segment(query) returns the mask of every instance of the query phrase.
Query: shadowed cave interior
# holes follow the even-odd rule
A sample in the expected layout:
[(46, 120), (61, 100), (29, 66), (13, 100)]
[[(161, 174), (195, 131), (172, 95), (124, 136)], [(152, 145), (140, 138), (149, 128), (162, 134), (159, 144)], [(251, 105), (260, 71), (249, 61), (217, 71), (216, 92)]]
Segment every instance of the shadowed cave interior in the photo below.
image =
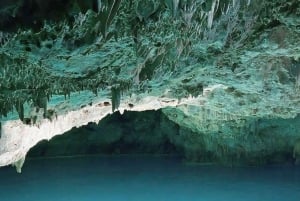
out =
[(178, 135), (179, 127), (177, 124), (171, 121), (160, 111), (146, 111), (144, 112), (126, 112), (122, 115), (118, 112), (108, 116), (101, 120), (98, 124), (90, 123), (88, 125), (78, 128), (74, 128), (62, 135), (55, 137), (48, 142), (47, 140), (41, 142), (30, 150), (28, 154), (29, 157), (37, 157), (44, 156), (48, 157), (63, 156), (89, 155), (98, 154), (173, 154), (181, 154), (183, 153), (182, 149), (171, 142), (171, 135)]
[[(86, 155), (109, 155), (140, 154), (163, 155), (176, 155), (189, 162), (212, 163), (216, 163), (228, 165), (251, 165), (281, 163), (293, 163), (292, 152), (291, 148), (286, 147), (277, 149), (273, 147), (271, 152), (263, 151), (252, 151), (248, 153), (240, 152), (241, 147), (237, 146), (230, 149), (228, 144), (221, 144), (221, 142), (206, 134), (196, 133), (189, 129), (183, 127), (168, 119), (166, 115), (161, 110), (153, 111), (136, 112), (126, 111), (121, 115), (118, 111), (102, 119), (98, 124), (92, 123), (78, 128), (74, 128), (62, 135), (57, 136), (49, 141), (44, 140), (31, 149), (27, 156), (30, 158), (41, 157), (58, 157)], [(264, 135), (265, 130), (273, 131), (270, 128), (266, 129), (261, 128), (258, 135)], [(256, 143), (250, 140), (249, 143)]]

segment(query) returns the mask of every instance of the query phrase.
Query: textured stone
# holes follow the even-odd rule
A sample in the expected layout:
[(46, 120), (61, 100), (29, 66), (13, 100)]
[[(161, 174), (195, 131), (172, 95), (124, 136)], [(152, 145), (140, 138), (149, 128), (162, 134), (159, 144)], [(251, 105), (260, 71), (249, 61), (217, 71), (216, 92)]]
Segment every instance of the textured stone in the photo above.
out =
[[(69, 5), (56, 10), (61, 14), (52, 18), (54, 10), (41, 9), (26, 18), (30, 23), (18, 22), (24, 14), (24, 2), (20, 0), (12, 10), (10, 1), (1, 2), (1, 15), (5, 15), (3, 27), (11, 20), (16, 20), (13, 27), (8, 26), (6, 32), (1, 32), (0, 65), (0, 113), (1, 117), (0, 166), (12, 164), (16, 164), (19, 169), (28, 151), (40, 141), (47, 140), (71, 130), (93, 122), (97, 123), (115, 110), (122, 114), (127, 110), (140, 112), (148, 110), (160, 110), (163, 115), (174, 123), (164, 124), (149, 121), (153, 127), (153, 136), (148, 135), (142, 136), (139, 142), (150, 150), (160, 144), (161, 136), (165, 136), (170, 144), (182, 153), (189, 160), (197, 162), (218, 162), (226, 164), (260, 164), (274, 161), (283, 162), (297, 160), (297, 140), (300, 136), (299, 129), (300, 98), (299, 25), (300, 1), (293, 1), (289, 4), (282, 0), (271, 1), (248, 1), (247, 5), (237, 0), (224, 2), (228, 7), (228, 13), (221, 12), (221, 8), (206, 7), (199, 2), (194, 4), (189, 1), (181, 1), (175, 5), (178, 12), (170, 10), (170, 2), (155, 7), (155, 13), (137, 17), (137, 1), (125, 1), (111, 13), (106, 13), (108, 4), (98, 14), (96, 9), (84, 12), (86, 8), (95, 7), (95, 4), (83, 5), (82, 13), (71, 11)], [(107, 145), (119, 141), (124, 132), (116, 128), (113, 135), (98, 140)], [(91, 153), (75, 141), (74, 147), (63, 151), (70, 154), (78, 148), (81, 154)], [(134, 132), (138, 133), (144, 128), (142, 123)], [(111, 132), (115, 129), (111, 125), (104, 128)], [(76, 16), (74, 20), (67, 19), (69, 15)], [(107, 23), (100, 23), (106, 19), (112, 19)], [(213, 18), (212, 30), (208, 28)], [(43, 19), (51, 19), (42, 25)], [(36, 26), (31, 20), (38, 19)], [(176, 135), (167, 129), (176, 130)], [(38, 5), (40, 1), (29, 1)], [(81, 138), (88, 145), (88, 139)], [(217, 9), (213, 17), (212, 10)], [(22, 28), (18, 32), (10, 31)], [(124, 141), (124, 146), (131, 142)], [(92, 137), (90, 141), (98, 141)], [(81, 1), (74, 1), (79, 5)]]

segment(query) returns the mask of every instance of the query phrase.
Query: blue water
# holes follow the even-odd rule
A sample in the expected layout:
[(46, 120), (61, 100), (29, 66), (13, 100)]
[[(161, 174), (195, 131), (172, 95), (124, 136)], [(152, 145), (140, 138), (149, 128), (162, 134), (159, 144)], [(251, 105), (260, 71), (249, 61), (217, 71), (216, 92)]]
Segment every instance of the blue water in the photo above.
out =
[(292, 166), (244, 167), (234, 168), (214, 166), (210, 166), (190, 165), (182, 163), (180, 159), (167, 157), (133, 156), (105, 157), (101, 156), (95, 156), (91, 157), (66, 158), (46, 159), (35, 159), (27, 160), (22, 170), (22, 174), (17, 174), (13, 168), (9, 167), (0, 168), (0, 201), (94, 201), (98, 200), (111, 201), (204, 201), (300, 201), (300, 168)]

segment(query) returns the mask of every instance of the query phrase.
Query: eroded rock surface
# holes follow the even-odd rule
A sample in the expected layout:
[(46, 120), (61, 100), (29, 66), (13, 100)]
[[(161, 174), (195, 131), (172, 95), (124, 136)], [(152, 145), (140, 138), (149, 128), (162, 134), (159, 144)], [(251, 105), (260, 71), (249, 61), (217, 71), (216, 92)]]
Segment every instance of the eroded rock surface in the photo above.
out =
[[(1, 128), (0, 151), (0, 166), (16, 163), (25, 156), (28, 151), (41, 140), (48, 140), (73, 128), (93, 122), (97, 123), (103, 118), (114, 111), (119, 110), (122, 114), (125, 110), (140, 111), (161, 109), (162, 113), (179, 127), (175, 136), (167, 136), (172, 145), (181, 147), (186, 157), (193, 161), (214, 160), (226, 163), (233, 160), (242, 163), (259, 163), (271, 156), (282, 162), (293, 158), (293, 149), (299, 136), (300, 90), (300, 62), (299, 1), (293, 1), (289, 4), (282, 0), (270, 1), (206, 1), (180, 1), (175, 5), (167, 1), (149, 1), (145, 10), (141, 10), (142, 1), (116, 0), (112, 1), (97, 1), (97, 6), (91, 4), (72, 15), (74, 20), (69, 20), (63, 15), (54, 20), (49, 20), (39, 27), (24, 26), (17, 32), (6, 30), (1, 32), (0, 104)], [(1, 13), (14, 18), (8, 4), (3, 3)]]

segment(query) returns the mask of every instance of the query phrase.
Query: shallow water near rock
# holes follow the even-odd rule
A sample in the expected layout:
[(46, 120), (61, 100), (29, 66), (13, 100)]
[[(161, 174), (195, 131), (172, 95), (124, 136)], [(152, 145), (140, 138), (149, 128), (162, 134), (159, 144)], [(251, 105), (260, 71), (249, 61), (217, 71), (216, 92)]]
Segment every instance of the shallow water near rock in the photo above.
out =
[(22, 174), (17, 174), (13, 168), (9, 167), (0, 168), (0, 189), (1, 201), (31, 201), (35, 200), (44, 201), (92, 201), (96, 200), (115, 201), (149, 201), (147, 200), (165, 201), (169, 200), (176, 201), (187, 201), (191, 200), (206, 201), (220, 200), (227, 201), (283, 201), (300, 201), (300, 168), (295, 166), (290, 165), (251, 167), (224, 167), (212, 165), (194, 165), (183, 163), (181, 159), (177, 157), (171, 157), (161, 156), (157, 157), (151, 156), (88, 156), (83, 157), (42, 159), (31, 159), (27, 160), (22, 170)]

